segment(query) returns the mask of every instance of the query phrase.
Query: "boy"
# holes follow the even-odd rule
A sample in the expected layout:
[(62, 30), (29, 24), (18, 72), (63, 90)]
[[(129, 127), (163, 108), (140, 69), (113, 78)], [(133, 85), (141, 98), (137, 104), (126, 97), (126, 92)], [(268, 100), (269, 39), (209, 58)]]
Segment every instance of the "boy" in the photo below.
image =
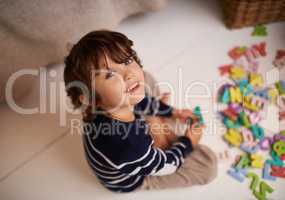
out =
[[(104, 30), (90, 32), (86, 35), (76, 44), (72, 48), (65, 61), (64, 79), (68, 96), (70, 97), (75, 109), (82, 108), (84, 127), (83, 143), (88, 163), (102, 184), (111, 191), (124, 192), (147, 189), (158, 189), (180, 187), (209, 183), (216, 176), (217, 164), (215, 155), (208, 147), (198, 144), (204, 127), (197, 123), (187, 129), (185, 136), (175, 137), (171, 133), (157, 135), (152, 127), (155, 122), (158, 128), (163, 124), (162, 118), (172, 118), (186, 121), (189, 117), (195, 118), (189, 109), (176, 109), (153, 97), (150, 92), (146, 92), (145, 77), (140, 61), (136, 53), (132, 48), (133, 42), (121, 33)], [(161, 132), (170, 132), (161, 128)], [(147, 124), (145, 116), (149, 119)]]

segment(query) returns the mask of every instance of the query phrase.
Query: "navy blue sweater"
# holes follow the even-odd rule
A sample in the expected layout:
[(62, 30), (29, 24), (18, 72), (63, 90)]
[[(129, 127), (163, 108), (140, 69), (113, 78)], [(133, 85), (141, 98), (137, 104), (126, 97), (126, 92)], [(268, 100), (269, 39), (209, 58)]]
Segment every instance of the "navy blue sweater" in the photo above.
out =
[(172, 116), (173, 107), (167, 105), (153, 97), (147, 95), (144, 99), (136, 105), (134, 110), (135, 120), (131, 122), (125, 122), (117, 120), (103, 114), (98, 114), (92, 122), (88, 123), (84, 123), (84, 128), (83, 141), (88, 163), (100, 181), (104, 186), (112, 191), (121, 192), (129, 192), (134, 190), (142, 184), (145, 176), (155, 175), (157, 176), (170, 174), (175, 172), (182, 164), (186, 155), (192, 151), (192, 143), (187, 137), (183, 136), (179, 137), (178, 141), (170, 148), (164, 151), (153, 146), (153, 140), (150, 134), (148, 125), (145, 121), (142, 113), (149, 115), (157, 115), (167, 117)]

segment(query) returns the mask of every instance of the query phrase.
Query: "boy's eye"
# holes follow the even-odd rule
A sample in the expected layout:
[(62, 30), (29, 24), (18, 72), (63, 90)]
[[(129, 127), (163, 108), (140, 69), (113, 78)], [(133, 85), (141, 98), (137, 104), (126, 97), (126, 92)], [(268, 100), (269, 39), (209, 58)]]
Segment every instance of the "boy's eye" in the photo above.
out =
[(107, 72), (105, 78), (107, 79), (111, 78), (114, 74), (114, 72), (115, 71), (111, 70)]

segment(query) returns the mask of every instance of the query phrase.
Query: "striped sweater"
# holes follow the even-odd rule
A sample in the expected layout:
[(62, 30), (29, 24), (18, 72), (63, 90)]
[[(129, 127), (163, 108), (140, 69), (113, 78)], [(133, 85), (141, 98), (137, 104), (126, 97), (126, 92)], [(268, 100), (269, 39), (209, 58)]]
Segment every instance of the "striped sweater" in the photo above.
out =
[(179, 137), (178, 141), (168, 149), (164, 151), (153, 146), (153, 140), (149, 132), (149, 128), (142, 114), (153, 115), (168, 117), (172, 116), (172, 107), (169, 106), (151, 96), (146, 95), (144, 99), (136, 105), (134, 110), (135, 120), (131, 122), (125, 122), (114, 119), (102, 114), (98, 114), (92, 122), (84, 123), (83, 130), (84, 130), (83, 141), (86, 158), (89, 165), (102, 184), (111, 191), (122, 192), (129, 192), (134, 190), (143, 183), (144, 177), (149, 176), (159, 176), (174, 173), (182, 164), (186, 155), (192, 151), (192, 143), (187, 137), (183, 136)]

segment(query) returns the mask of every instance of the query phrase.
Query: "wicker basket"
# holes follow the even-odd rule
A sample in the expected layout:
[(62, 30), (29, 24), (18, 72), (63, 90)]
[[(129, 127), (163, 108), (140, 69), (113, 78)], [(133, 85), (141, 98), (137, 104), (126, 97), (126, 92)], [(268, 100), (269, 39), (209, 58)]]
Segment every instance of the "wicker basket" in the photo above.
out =
[(247, 26), (253, 26), (259, 24), (263, 24), (271, 22), (280, 21), (285, 21), (285, 0), (222, 0), (224, 16), (225, 16), (225, 22), (228, 28), (241, 28)]

